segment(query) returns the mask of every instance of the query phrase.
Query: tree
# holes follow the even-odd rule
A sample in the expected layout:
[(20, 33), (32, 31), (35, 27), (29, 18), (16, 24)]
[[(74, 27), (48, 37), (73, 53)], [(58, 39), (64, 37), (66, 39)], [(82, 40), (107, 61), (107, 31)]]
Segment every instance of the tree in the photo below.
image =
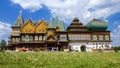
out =
[(6, 41), (5, 40), (1, 40), (0, 44), (0, 48), (2, 51), (6, 49)]

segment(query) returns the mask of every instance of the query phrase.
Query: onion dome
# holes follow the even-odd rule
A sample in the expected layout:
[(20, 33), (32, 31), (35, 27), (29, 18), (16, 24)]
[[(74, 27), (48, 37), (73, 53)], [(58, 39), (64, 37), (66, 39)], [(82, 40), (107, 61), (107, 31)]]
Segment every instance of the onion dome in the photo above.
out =
[(108, 27), (108, 23), (104, 21), (100, 20), (94, 18), (94, 19), (87, 24), (88, 29), (92, 31), (105, 31)]

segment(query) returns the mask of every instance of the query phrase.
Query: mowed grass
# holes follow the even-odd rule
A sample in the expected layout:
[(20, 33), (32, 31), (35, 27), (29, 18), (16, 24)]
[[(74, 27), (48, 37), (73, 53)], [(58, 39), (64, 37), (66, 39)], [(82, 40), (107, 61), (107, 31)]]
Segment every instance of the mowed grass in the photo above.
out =
[(120, 53), (108, 53), (94, 52), (88, 53), (90, 52), (0, 52), (0, 68), (120, 68)]

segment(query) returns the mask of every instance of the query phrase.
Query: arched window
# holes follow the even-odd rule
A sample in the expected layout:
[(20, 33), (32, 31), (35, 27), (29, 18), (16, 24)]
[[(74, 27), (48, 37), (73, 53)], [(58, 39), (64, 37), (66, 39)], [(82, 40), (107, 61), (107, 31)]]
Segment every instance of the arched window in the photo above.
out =
[(42, 36), (39, 36), (39, 40), (42, 40)]
[(93, 35), (93, 40), (97, 40), (97, 36), (95, 35)]
[(105, 35), (105, 40), (109, 40), (109, 36), (107, 35)]
[(30, 36), (30, 41), (33, 41), (33, 36)]
[(16, 38), (16, 42), (18, 42), (18, 38)]
[(12, 42), (15, 42), (16, 41), (15, 38), (12, 38)]
[(29, 35), (26, 35), (25, 37), (25, 41), (29, 41)]
[(38, 36), (35, 36), (35, 40), (38, 40)]
[(46, 39), (44, 35), (43, 38), (44, 41)]
[(18, 42), (20, 42), (20, 38), (18, 38)]
[(25, 41), (25, 39), (23, 35), (22, 37), (22, 41)]
[(99, 40), (103, 40), (103, 36), (101, 34), (99, 37)]

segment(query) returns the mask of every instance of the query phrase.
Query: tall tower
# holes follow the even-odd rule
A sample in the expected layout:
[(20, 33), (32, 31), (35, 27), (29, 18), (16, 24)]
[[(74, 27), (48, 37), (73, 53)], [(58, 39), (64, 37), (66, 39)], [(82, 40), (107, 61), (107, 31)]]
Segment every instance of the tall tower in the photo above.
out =
[(14, 24), (12, 27), (13, 32), (15, 30), (16, 31), (20, 31), (20, 30), (24, 23), (22, 13), (22, 11), (20, 11), (19, 15)]
[[(12, 31), (10, 39), (10, 44), (12, 45), (16, 45), (19, 41), (20, 43), (20, 39), (21, 27), (22, 27), (24, 23), (22, 15), (22, 11), (20, 11), (19, 15), (14, 24), (12, 27)], [(14, 47), (14, 49), (15, 49), (15, 48)]]

